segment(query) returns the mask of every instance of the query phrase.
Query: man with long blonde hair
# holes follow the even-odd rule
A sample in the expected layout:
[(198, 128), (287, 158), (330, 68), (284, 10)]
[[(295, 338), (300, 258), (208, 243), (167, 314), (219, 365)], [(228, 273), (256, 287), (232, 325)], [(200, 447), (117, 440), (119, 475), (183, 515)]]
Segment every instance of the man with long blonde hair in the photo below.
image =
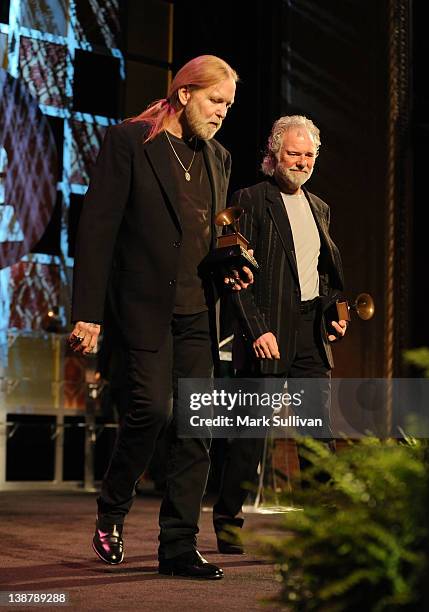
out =
[(113, 454), (102, 484), (93, 547), (98, 556), (107, 563), (116, 564), (123, 560), (123, 523), (133, 501), (136, 483), (148, 464), (159, 436), (165, 433), (169, 441), (167, 488), (160, 510), (159, 573), (213, 579), (223, 578), (221, 568), (205, 561), (196, 549), (199, 514), (209, 466), (209, 440), (178, 438), (175, 431), (174, 413), (178, 378), (208, 378), (213, 374), (215, 289), (212, 284), (198, 274), (199, 265), (213, 245), (215, 237), (214, 214), (224, 208), (230, 172), (230, 155), (213, 137), (220, 128), (235, 98), (237, 74), (224, 60), (206, 54), (193, 59), (179, 70), (172, 82), (166, 98), (156, 102), (138, 116), (108, 129), (92, 177), (81, 215), (76, 248), (72, 316), (74, 323), (71, 341), (75, 350), (88, 354), (96, 347), (102, 323), (106, 332), (116, 330), (126, 356), (129, 409), (121, 425)]

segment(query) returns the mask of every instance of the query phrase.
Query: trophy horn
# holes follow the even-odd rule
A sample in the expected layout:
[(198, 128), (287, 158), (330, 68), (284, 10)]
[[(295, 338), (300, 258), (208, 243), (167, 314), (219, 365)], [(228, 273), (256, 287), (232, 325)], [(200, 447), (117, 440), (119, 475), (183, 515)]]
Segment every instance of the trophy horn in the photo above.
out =
[(259, 268), (258, 262), (249, 251), (249, 241), (239, 232), (238, 222), (245, 210), (239, 206), (231, 206), (217, 213), (214, 219), (215, 225), (229, 228), (216, 238), (216, 246), (207, 256), (204, 261), (204, 265), (211, 267), (218, 265), (240, 270), (245, 266), (250, 267), (252, 271), (256, 272)]
[(354, 303), (350, 307), (350, 309), (354, 310), (357, 314), (362, 320), (367, 320), (371, 319), (374, 315), (375, 311), (375, 306), (374, 301), (371, 295), (367, 293), (360, 293), (357, 297)]
[(226, 208), (218, 213), (215, 217), (215, 224), (219, 226), (227, 226), (232, 225), (234, 226), (241, 216), (244, 210), (241, 206), (232, 206), (227, 208)]

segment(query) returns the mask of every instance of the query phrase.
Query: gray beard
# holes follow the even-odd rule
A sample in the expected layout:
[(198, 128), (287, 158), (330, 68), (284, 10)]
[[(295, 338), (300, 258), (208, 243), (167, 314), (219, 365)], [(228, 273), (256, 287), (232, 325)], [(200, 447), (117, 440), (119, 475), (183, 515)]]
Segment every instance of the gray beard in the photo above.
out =
[(189, 128), (193, 135), (194, 135), (201, 139), (208, 140), (214, 137), (214, 136), (221, 126), (221, 124), (217, 127), (201, 122), (197, 114), (193, 111), (192, 107), (186, 106), (185, 111), (186, 120)]
[(275, 172), (275, 177), (280, 179), (280, 182), (292, 189), (297, 189), (307, 182), (311, 176), (312, 172), (312, 169), (306, 173), (302, 172), (292, 171), (289, 169), (284, 169), (281, 165), (277, 165)]

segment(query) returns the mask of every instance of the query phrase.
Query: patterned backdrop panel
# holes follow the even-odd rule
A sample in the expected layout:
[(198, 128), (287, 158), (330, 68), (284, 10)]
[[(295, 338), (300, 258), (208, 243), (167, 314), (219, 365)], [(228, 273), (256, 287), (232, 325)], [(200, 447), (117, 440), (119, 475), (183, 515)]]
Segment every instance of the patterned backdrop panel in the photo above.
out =
[(11, 267), (11, 291), (12, 295), (10, 321), (10, 327), (19, 329), (34, 330), (43, 329), (47, 312), (58, 306), (60, 279), (58, 266), (47, 265), (31, 262), (20, 262)]
[(66, 95), (66, 88), (67, 48), (63, 45), (51, 43), (22, 36), (20, 42), (20, 67), (21, 77), (25, 82), (30, 92), (38, 101), (41, 104), (63, 108), (67, 104)]

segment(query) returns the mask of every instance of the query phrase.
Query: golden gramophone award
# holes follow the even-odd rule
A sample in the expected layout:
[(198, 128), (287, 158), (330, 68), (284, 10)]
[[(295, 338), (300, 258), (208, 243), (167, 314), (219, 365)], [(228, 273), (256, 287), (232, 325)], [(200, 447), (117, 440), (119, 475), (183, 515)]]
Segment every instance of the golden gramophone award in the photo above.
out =
[(244, 265), (254, 272), (259, 271), (259, 266), (256, 260), (249, 252), (249, 241), (239, 232), (239, 220), (245, 210), (238, 206), (233, 206), (220, 211), (215, 218), (215, 223), (217, 226), (227, 228), (227, 231), (222, 235), (218, 237), (216, 246), (208, 255), (204, 261), (204, 267), (217, 268), (222, 268), (227, 271), (233, 269), (240, 272)]
[(350, 304), (346, 299), (337, 300), (335, 304), (338, 320), (345, 320), (349, 322), (351, 321), (350, 311), (354, 311), (361, 320), (369, 320), (374, 316), (375, 310), (375, 306), (374, 301), (371, 295), (367, 293), (360, 293), (357, 297), (354, 303)]
[(323, 307), (322, 307), (326, 321), (329, 326), (333, 320), (339, 321), (344, 320), (350, 323), (351, 321), (351, 311), (355, 312), (361, 320), (368, 321), (374, 316), (375, 310), (375, 304), (371, 295), (367, 293), (360, 293), (352, 304), (347, 299), (342, 296), (327, 300), (327, 304)]

